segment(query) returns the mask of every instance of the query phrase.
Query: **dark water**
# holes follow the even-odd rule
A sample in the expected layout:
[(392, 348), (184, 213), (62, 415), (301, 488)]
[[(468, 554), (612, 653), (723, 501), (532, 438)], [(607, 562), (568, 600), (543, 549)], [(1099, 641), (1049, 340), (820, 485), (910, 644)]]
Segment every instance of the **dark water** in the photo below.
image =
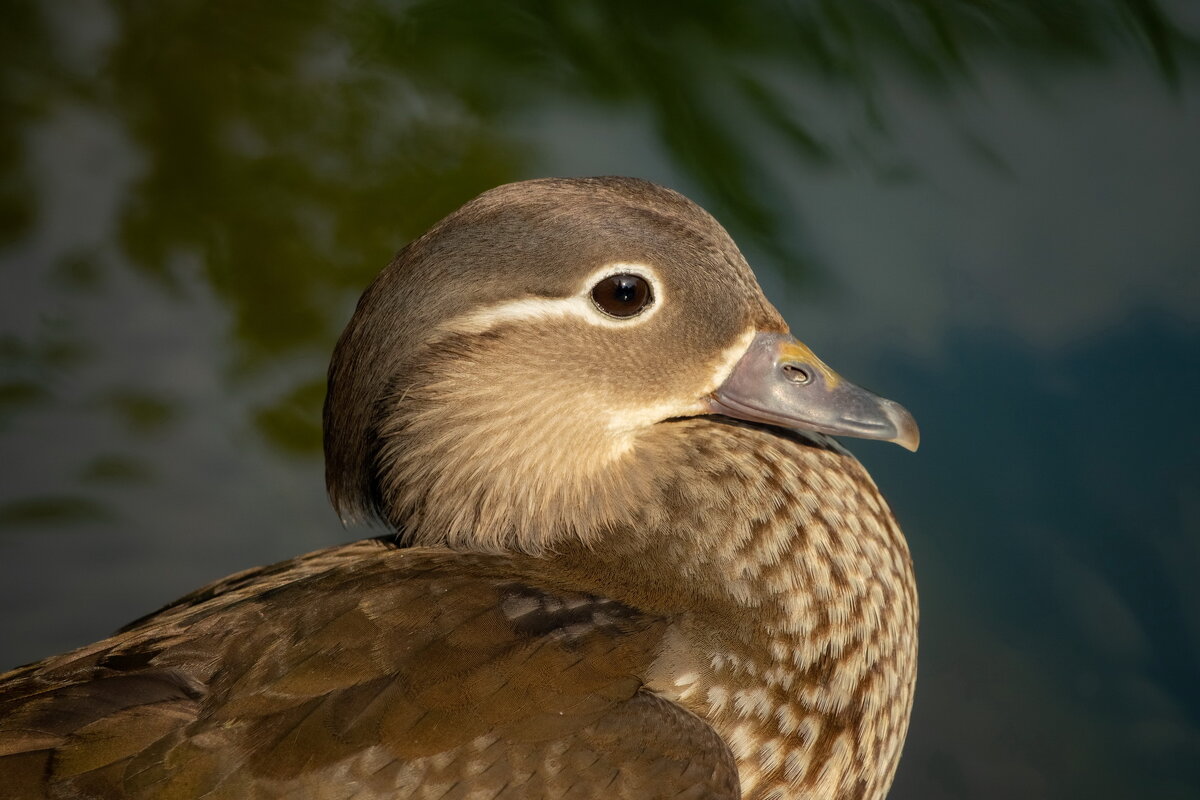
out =
[(697, 199), (729, 226), (795, 331), (843, 373), (909, 405), (923, 426), (920, 453), (852, 441), (893, 503), (910, 537), (923, 593), (922, 672), (910, 738), (894, 798), (1194, 798), (1200, 790), (1200, 114), (1200, 2), (1139, 0), (873, 1), (650, 4), (627, 2), (129, 2), (8, 2), (0, 43), (0, 668), (84, 643), (202, 583), (236, 570), (363, 534), (342, 529), (323, 499), (318, 426), (325, 361), (359, 291), (400, 245), (477, 192), (508, 180), (544, 175), (631, 174), (662, 181)]

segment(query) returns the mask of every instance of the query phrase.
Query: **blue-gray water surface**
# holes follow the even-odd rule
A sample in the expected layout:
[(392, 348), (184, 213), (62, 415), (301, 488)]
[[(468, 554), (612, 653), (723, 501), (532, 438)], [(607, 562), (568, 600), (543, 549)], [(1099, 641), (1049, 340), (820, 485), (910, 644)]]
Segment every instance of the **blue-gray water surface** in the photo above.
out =
[(1200, 792), (1200, 435), (1200, 177), (1200, 3), (1129, 0), (688, 3), (413, 1), (332, 0), (286, 4), (19, 0), (6, 4), (0, 63), (0, 670), (88, 642), (191, 589), (228, 573), (373, 532), (343, 529), (324, 498), (318, 422), (327, 357), (361, 290), (399, 247), (477, 192), (506, 181), (545, 175), (635, 174), (673, 186), (707, 207), (731, 230), (795, 332), (843, 374), (909, 406), (923, 427), (920, 452), (849, 441), (889, 498), (909, 537), (922, 592), (921, 666), (916, 711), (892, 798), (1195, 798)]

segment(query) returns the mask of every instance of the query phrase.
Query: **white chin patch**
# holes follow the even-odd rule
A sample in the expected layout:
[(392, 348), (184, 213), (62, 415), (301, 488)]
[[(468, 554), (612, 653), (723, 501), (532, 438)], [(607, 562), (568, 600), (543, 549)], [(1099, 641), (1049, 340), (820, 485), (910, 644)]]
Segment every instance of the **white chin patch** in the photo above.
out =
[(610, 417), (608, 423), (609, 430), (621, 434), (629, 434), (671, 418), (693, 416), (706, 413), (707, 407), (701, 399), (669, 402), (616, 411)]

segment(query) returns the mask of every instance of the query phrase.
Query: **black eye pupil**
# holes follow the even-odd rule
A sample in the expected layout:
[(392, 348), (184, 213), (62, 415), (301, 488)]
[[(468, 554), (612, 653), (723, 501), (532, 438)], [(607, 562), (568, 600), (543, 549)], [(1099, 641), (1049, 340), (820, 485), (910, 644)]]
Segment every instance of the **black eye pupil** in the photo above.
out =
[(593, 287), (592, 294), (593, 301), (600, 310), (611, 316), (622, 318), (635, 316), (650, 304), (652, 296), (648, 282), (639, 275), (629, 274), (616, 274), (604, 278)]

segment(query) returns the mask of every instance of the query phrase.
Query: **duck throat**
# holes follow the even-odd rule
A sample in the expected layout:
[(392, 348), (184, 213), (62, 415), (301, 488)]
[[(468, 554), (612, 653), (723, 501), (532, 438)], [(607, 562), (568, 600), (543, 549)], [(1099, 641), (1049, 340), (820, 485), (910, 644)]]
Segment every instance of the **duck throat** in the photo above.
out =
[(661, 481), (648, 474), (645, 464), (629, 463), (627, 446), (614, 446), (614, 436), (587, 410), (596, 403), (582, 390), (567, 392), (560, 387), (535, 385), (547, 371), (498, 369), (501, 359), (476, 358), (475, 343), (448, 368), (437, 362), (411, 368), (402, 387), (383, 400), (373, 471), (374, 509), (411, 544), (482, 552), (540, 554), (574, 544), (591, 544), (607, 531), (638, 526), (660, 506)]
[(738, 763), (744, 798), (881, 798), (891, 784), (911, 711), (916, 668), (917, 600), (908, 549), (889, 508), (860, 464), (830, 440), (704, 419), (675, 422), (686, 449), (676, 450), (667, 525), (649, 536), (609, 538), (600, 546), (614, 566), (595, 590), (668, 616), (675, 621), (645, 682), (651, 690), (686, 707), (711, 724), (729, 744)]

